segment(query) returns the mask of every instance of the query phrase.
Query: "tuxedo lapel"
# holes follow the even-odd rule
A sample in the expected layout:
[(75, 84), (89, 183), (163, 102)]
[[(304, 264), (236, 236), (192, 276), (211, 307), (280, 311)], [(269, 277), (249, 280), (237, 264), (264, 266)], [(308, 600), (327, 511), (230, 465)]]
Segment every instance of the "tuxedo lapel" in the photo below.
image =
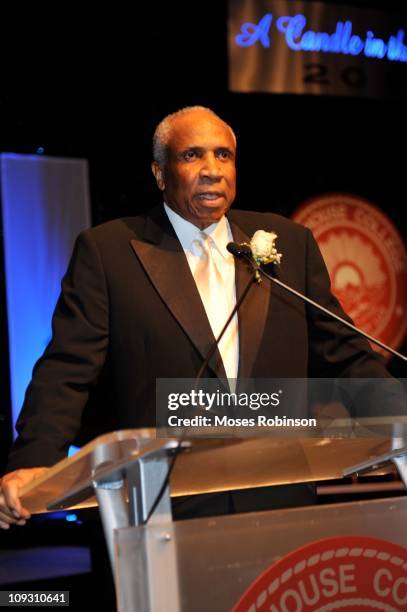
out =
[[(271, 283), (268, 279), (262, 278), (262, 282), (251, 288), (238, 313), (239, 327), (239, 378), (249, 378), (253, 376), (253, 370), (256, 358), (259, 350), (265, 327), (269, 306), (271, 287)], [(243, 293), (244, 289), (252, 275), (251, 269), (248, 263), (243, 260), (236, 260), (235, 272), (236, 278), (236, 299), (238, 300)], [(244, 231), (233, 221), (229, 219), (234, 241), (238, 243), (248, 242), (250, 240)]]
[[(208, 319), (182, 247), (162, 206), (155, 208), (147, 218), (142, 239), (131, 239), (131, 245), (140, 262), (162, 300), (188, 336), (199, 352), (204, 361), (210, 347), (215, 340)], [(227, 378), (219, 351), (216, 350), (209, 362), (210, 367), (219, 378)]]

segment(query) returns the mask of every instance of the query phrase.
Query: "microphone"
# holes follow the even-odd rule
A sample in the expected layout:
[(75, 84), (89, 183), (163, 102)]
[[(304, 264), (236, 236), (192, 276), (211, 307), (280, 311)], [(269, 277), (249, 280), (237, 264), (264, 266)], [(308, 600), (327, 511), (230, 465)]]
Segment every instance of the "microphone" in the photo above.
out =
[(251, 248), (248, 244), (242, 243), (244, 244), (239, 244), (235, 242), (229, 242), (227, 245), (227, 250), (236, 257), (239, 258), (243, 258), (246, 256), (252, 257), (252, 252)]
[(274, 283), (278, 285), (288, 292), (316, 308), (331, 317), (340, 322), (347, 327), (404, 361), (407, 361), (407, 357), (387, 345), (381, 341), (362, 330), (335, 313), (332, 312), (323, 306), (276, 278), (264, 271), (261, 267), (254, 259), (250, 245), (244, 243), (242, 244), (231, 242), (227, 246), (228, 251), (238, 258), (246, 260), (257, 274), (260, 273)]

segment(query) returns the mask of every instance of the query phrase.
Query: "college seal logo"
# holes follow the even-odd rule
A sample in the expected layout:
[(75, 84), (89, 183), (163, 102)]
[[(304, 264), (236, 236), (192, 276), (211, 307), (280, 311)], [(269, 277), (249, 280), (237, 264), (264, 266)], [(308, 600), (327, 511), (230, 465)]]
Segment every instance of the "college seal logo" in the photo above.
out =
[(407, 610), (407, 549), (381, 539), (359, 536), (345, 536), (324, 539), (307, 545), (290, 553), (268, 568), (247, 590), (231, 612), (325, 612), (337, 610), (343, 610), (359, 612), (377, 610), (388, 612), (399, 612)]
[[(407, 330), (407, 253), (402, 238), (393, 224), (381, 210), (372, 204), (356, 196), (345, 194), (329, 194), (316, 197), (304, 203), (293, 215), (293, 220), (306, 226), (311, 229), (319, 245), (330, 275), (333, 292), (339, 300), (344, 309), (361, 329), (395, 349), (399, 348), (405, 339)], [(388, 353), (374, 345), (374, 349), (380, 351), (388, 358)]]

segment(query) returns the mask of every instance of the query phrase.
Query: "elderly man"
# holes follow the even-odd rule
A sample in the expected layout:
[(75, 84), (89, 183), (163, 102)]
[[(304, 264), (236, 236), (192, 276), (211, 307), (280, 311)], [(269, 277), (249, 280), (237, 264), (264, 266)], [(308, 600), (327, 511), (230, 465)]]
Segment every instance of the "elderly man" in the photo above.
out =
[[(114, 389), (116, 426), (121, 429), (155, 425), (155, 382), (157, 378), (194, 378), (250, 276), (250, 271), (244, 263), (236, 262), (225, 248), (229, 241), (244, 242), (257, 230), (275, 231), (278, 236), (278, 250), (284, 254), (279, 272), (281, 279), (333, 311), (342, 313), (338, 303), (330, 292), (329, 278), (316, 243), (308, 230), (276, 215), (229, 210), (235, 198), (235, 178), (236, 138), (231, 128), (211, 110), (201, 107), (189, 107), (167, 116), (155, 130), (152, 170), (164, 200), (147, 215), (116, 220), (83, 232), (77, 240), (53, 319), (53, 337), (44, 354), (36, 365), (17, 426), (19, 436), (12, 450), (0, 493), (0, 527), (7, 528), (11, 524), (23, 525), (29, 514), (19, 501), (20, 488), (65, 456), (68, 448), (80, 428), (81, 418), (90, 391), (96, 384), (103, 367)], [(365, 341), (344, 327), (318, 312), (265, 281), (252, 290), (209, 363), (205, 377), (247, 378), (327, 376), (385, 376), (386, 372)]]

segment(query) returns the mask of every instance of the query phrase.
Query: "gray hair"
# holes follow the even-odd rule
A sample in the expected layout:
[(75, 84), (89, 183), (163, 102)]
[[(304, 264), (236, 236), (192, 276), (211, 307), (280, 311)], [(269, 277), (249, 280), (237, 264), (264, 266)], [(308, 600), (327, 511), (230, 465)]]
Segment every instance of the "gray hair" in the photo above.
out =
[(212, 109), (202, 106), (197, 105), (182, 108), (175, 112), (166, 116), (156, 127), (153, 138), (153, 160), (163, 167), (167, 161), (167, 149), (171, 134), (172, 127), (174, 120), (180, 116), (197, 111), (205, 111), (218, 119), (228, 127), (236, 144), (236, 137), (234, 132), (231, 127), (218, 116)]

